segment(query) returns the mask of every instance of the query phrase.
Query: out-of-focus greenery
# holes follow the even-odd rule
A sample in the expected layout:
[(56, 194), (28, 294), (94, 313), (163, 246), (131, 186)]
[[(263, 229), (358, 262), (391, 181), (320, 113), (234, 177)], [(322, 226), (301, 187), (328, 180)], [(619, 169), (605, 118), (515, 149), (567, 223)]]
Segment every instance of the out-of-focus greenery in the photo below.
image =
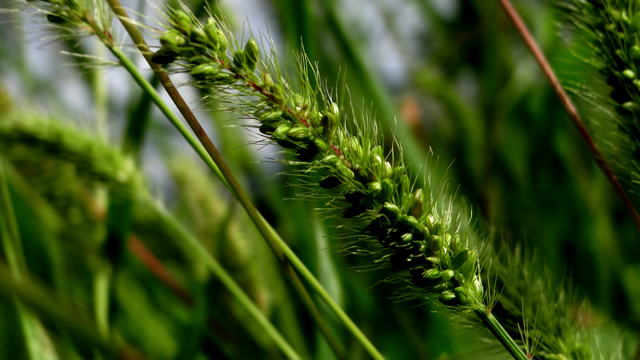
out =
[[(45, 51), (33, 48), (52, 32), (34, 32), (29, 15), (14, 13), (0, 17), (0, 159), (8, 188), (29, 278), (44, 304), (71, 304), (70, 322), (96, 319), (96, 334), (105, 329), (95, 312), (100, 303), (109, 305), (106, 327), (117, 341), (106, 346), (134, 348), (150, 359), (278, 359), (282, 354), (204, 265), (180, 246), (181, 238), (157, 214), (165, 208), (219, 260), (303, 358), (332, 359), (333, 354), (278, 269), (275, 259), (240, 208), (196, 158), (121, 69), (105, 71), (95, 67), (59, 66), (79, 60), (58, 54), (58, 50), (106, 56), (93, 42), (65, 41), (47, 45)], [(261, 0), (259, 8), (272, 15), (268, 24), (292, 50), (302, 45), (329, 85), (345, 79), (356, 112), (371, 111), (390, 140), (394, 131), (416, 173), (431, 149), (438, 160), (436, 179), (446, 170), (459, 204), (472, 209), (479, 229), (492, 238), (520, 243), (555, 282), (568, 279), (591, 301), (589, 320), (594, 322), (614, 320), (632, 335), (640, 329), (640, 249), (637, 232), (565, 114), (562, 107), (496, 1), (476, 0), (442, 1), (418, 0), (368, 1)], [(389, 299), (397, 285), (378, 282), (389, 275), (380, 271), (355, 272), (361, 260), (338, 253), (338, 241), (329, 237), (337, 223), (317, 215), (318, 204), (293, 200), (296, 190), (277, 165), (255, 163), (273, 155), (274, 150), (245, 147), (246, 134), (227, 113), (198, 113), (233, 171), (262, 212), (364, 332), (388, 359), (496, 358), (505, 354), (479, 340), (484, 334), (463, 332), (430, 305), (419, 301), (396, 303)], [(34, 352), (51, 359), (103, 358), (96, 346), (61, 319), (22, 309), (35, 302), (4, 295), (0, 298), (0, 359), (36, 359)], [(559, 40), (556, 13), (542, 0), (515, 3), (556, 70), (570, 73), (572, 56)], [(130, 234), (119, 251), (104, 247), (109, 196), (133, 199)], [(80, 150), (73, 154), (31, 138), (14, 136), (21, 123), (34, 123), (41, 131), (60, 131), (78, 140), (65, 139)], [(148, 125), (140, 130), (139, 174), (132, 164), (118, 162), (127, 117)], [(367, 355), (328, 310), (320, 308), (350, 359), (367, 359)], [(151, 272), (134, 246), (141, 242), (172, 276), (182, 290), (169, 287)], [(218, 9), (242, 34), (244, 15), (224, 1)], [(95, 289), (101, 273), (113, 279), (106, 295)], [(202, 2), (190, 1), (188, 7), (201, 10)], [(40, 121), (60, 121), (49, 130)], [(0, 253), (4, 265), (8, 262), (6, 246)], [(143, 1), (126, 4), (142, 11)], [(141, 199), (150, 192), (157, 202)], [(9, 276), (3, 265), (0, 276)], [(78, 107), (77, 99), (90, 107)]]

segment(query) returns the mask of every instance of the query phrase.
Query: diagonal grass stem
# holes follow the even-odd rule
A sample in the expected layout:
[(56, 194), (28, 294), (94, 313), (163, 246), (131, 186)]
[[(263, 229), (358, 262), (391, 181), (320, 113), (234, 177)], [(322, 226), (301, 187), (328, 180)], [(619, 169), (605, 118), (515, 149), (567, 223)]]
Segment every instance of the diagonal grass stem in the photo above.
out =
[[(312, 304), (309, 295), (302, 292), (303, 288), (302, 284), (297, 284), (295, 273), (287, 268), (293, 265), (343, 322), (374, 359), (383, 359), (382, 355), (355, 324), (334, 301), (306, 267), (266, 221), (251, 202), (222, 158), (220, 154), (187, 105), (161, 66), (151, 61), (151, 52), (144, 39), (124, 10), (118, 0), (107, 0), (108, 4), (120, 20), (131, 38), (159, 78), (161, 83), (179, 110), (226, 180), (227, 187), (243, 207), (271, 248), (285, 268), (286, 272), (293, 281), (294, 287), (300, 294), (304, 303), (308, 306)], [(310, 311), (318, 325), (324, 322), (314, 304), (315, 311)], [(315, 312), (320, 318), (316, 318)], [(321, 327), (323, 334), (327, 337)]]
[[(153, 86), (148, 82), (131, 61), (119, 48), (114, 47), (110, 49), (112, 53), (120, 62), (123, 67), (129, 72), (136, 82), (143, 90), (149, 94), (152, 100), (169, 120), (178, 130), (205, 163), (232, 193), (236, 199), (238, 198), (216, 164), (203, 146), (161, 98)], [(304, 304), (307, 308), (319, 329), (332, 347), (339, 359), (346, 359), (340, 345), (330, 331), (328, 326), (324, 321), (319, 311), (301, 281), (293, 270), (290, 265), (283, 265), (285, 273), (289, 278)], [(268, 230), (272, 237), (279, 239), (281, 243), (285, 243), (268, 223)], [(281, 263), (286, 260), (281, 251), (274, 252)], [(260, 215), (261, 221), (266, 221)]]

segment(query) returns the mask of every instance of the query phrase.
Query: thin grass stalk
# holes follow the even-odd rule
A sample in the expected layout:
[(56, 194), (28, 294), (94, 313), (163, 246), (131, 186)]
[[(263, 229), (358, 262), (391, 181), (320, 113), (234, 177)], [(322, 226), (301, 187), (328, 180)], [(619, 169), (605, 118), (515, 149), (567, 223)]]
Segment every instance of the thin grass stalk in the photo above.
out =
[[(345, 252), (373, 257), (377, 268), (390, 267), (395, 274), (386, 280), (392, 282), (410, 282), (409, 293), (398, 295), (397, 299), (438, 298), (444, 309), (485, 326), (520, 359), (527, 358), (493, 316), (487, 323), (471, 315), (481, 306), (488, 317), (495, 303), (490, 301), (491, 293), (485, 293), (479, 274), (478, 254), (474, 235), (459, 231), (463, 221), (460, 214), (452, 214), (452, 200), (441, 210), (438, 204), (446, 186), (442, 187), (437, 195), (417, 188), (404, 163), (402, 146), (396, 139), (397, 151), (385, 156), (376, 124), (371, 118), (354, 119), (355, 133), (342, 121), (345, 117), (329, 89), (310, 86), (309, 70), (310, 60), (302, 53), (299, 58), (300, 92), (295, 92), (288, 78), (283, 77), (272, 44), (271, 51), (274, 57), (263, 59), (255, 38), (250, 38), (243, 47), (221, 20), (210, 17), (204, 26), (184, 5), (181, 9), (166, 9), (167, 29), (160, 38), (162, 46), (152, 57), (152, 61), (161, 64), (174, 62), (195, 76), (195, 86), (217, 90), (220, 97), (237, 106), (233, 110), (260, 123), (245, 128), (257, 128), (264, 138), (256, 144), (276, 144), (291, 151), (298, 161), (282, 160), (283, 163), (301, 167), (296, 172), (305, 178), (316, 171), (323, 177), (318, 184), (315, 179), (299, 185), (310, 192), (299, 195), (304, 199), (321, 199), (327, 203), (325, 211), (352, 220), (342, 238), (352, 240), (345, 245)], [(320, 76), (316, 67), (310, 66), (317, 81)], [(357, 242), (367, 243), (367, 247), (358, 247)], [(258, 97), (258, 101), (245, 99)]]
[(97, 327), (100, 334), (104, 337), (108, 337), (110, 332), (109, 317), (110, 292), (113, 273), (113, 267), (107, 262), (100, 264), (96, 272), (93, 277), (93, 290), (94, 312)]
[(592, 138), (589, 134), (580, 117), (575, 106), (561, 85), (555, 73), (522, 19), (509, 0), (498, 0), (509, 18), (513, 22), (522, 38), (541, 68), (561, 102), (574, 125), (585, 142), (594, 159), (610, 184), (637, 228), (640, 232), (640, 216), (633, 205), (619, 181)]
[[(284, 241), (258, 212), (259, 222), (265, 223), (268, 234), (268, 238), (273, 239), (271, 242), (267, 241), (275, 255), (283, 266), (283, 270), (314, 320), (320, 331), (328, 342), (339, 359), (346, 359), (339, 343), (332, 334), (317, 307), (306, 290), (304, 286), (291, 267), (286, 262), (291, 261), (291, 257), (297, 257)], [(226, 188), (230, 190), (235, 199), (239, 199), (238, 195), (233, 191), (230, 184), (205, 148), (192, 134), (161, 98), (153, 86), (148, 82), (131, 61), (120, 49), (113, 47), (111, 51), (144, 91), (148, 93), (161, 111), (179, 131), (201, 158), (221, 181)], [(323, 295), (320, 291), (321, 285), (306, 267), (303, 276), (321, 296), (326, 303), (333, 309), (339, 308), (325, 290)], [(336, 313), (341, 319), (348, 316), (341, 309), (343, 317)], [(294, 265), (299, 272), (304, 272), (299, 267)], [(160, 72), (168, 79), (160, 66)], [(161, 82), (163, 77), (158, 75)], [(298, 260), (298, 264), (305, 265)], [(358, 330), (360, 334), (355, 336), (364, 335)], [(284, 250), (285, 245), (289, 251)], [(312, 280), (306, 276), (312, 276)], [(335, 307), (329, 304), (334, 303)], [(282, 252), (277, 249), (282, 248)], [(351, 324), (355, 326), (352, 320)]]
[[(333, 300), (319, 282), (279, 236), (274, 236), (275, 232), (253, 205), (231, 172), (218, 151), (189, 108), (161, 66), (151, 61), (151, 52), (146, 42), (123, 9), (118, 0), (107, 0), (108, 4), (120, 20), (129, 35), (158, 77), (161, 83), (187, 122), (220, 170), (223, 176), (227, 181), (228, 187), (234, 196), (241, 204), (245, 210), (276, 255), (282, 262), (286, 257), (285, 268), (288, 261), (292, 264), (320, 295), (327, 304), (345, 324), (372, 357), (376, 359), (384, 359), (382, 355), (355, 324)], [(295, 285), (296, 289), (300, 289), (300, 285)], [(277, 254), (284, 253), (285, 257)]]
[(145, 92), (151, 96), (152, 100), (160, 110), (176, 128), (194, 150), (205, 163), (223, 183), (224, 187), (230, 188), (228, 183), (215, 163), (202, 145), (193, 135), (183, 123), (162, 99), (160, 95), (152, 84), (147, 81), (132, 62), (121, 49), (114, 47), (109, 49), (114, 56), (118, 59), (121, 65), (127, 70), (134, 80), (142, 89)]
[(515, 342), (491, 312), (489, 308), (480, 307), (474, 310), (475, 314), (481, 319), (484, 324), (498, 340), (514, 359), (521, 360), (530, 360), (530, 359)]

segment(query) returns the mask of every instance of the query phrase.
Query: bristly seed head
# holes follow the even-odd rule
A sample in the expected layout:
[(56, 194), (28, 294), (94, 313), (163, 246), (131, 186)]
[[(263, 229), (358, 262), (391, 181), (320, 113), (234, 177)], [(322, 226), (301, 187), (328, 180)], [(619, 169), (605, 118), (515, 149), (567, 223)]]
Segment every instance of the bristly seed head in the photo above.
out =
[[(368, 250), (378, 265), (390, 267), (396, 277), (407, 280), (412, 290), (420, 295), (439, 299), (446, 306), (457, 311), (468, 311), (483, 300), (482, 287), (476, 287), (479, 277), (476, 252), (459, 241), (458, 226), (452, 224), (450, 209), (440, 213), (435, 201), (425, 196), (423, 189), (413, 189), (411, 177), (401, 162), (394, 164), (387, 161), (375, 125), (367, 120), (357, 122), (358, 134), (351, 134), (345, 124), (340, 106), (326, 92), (310, 88), (310, 79), (302, 78), (300, 92), (295, 90), (280, 73), (274, 61), (265, 56), (262, 60), (257, 42), (251, 37), (242, 47), (231, 37), (231, 48), (227, 50), (225, 33), (230, 34), (222, 23), (211, 18), (203, 26), (185, 13), (174, 10), (169, 17), (169, 29), (161, 39), (164, 51), (175, 51), (176, 66), (187, 68), (195, 79), (197, 86), (234, 90), (217, 92), (222, 96), (238, 100), (235, 108), (259, 121), (258, 131), (265, 137), (263, 141), (275, 143), (291, 152), (306, 172), (315, 171), (322, 176), (317, 189), (332, 202), (344, 204), (339, 213), (341, 218), (351, 220), (360, 231), (357, 237), (363, 241), (377, 244), (376, 251)], [(319, 106), (318, 95), (322, 98), (325, 106)], [(247, 96), (257, 100), (247, 101)]]

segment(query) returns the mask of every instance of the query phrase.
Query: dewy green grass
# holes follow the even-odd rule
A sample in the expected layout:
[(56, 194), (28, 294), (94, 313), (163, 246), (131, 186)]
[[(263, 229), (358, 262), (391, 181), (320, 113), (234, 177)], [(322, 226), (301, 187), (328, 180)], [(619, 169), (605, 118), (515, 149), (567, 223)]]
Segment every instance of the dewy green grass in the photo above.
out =
[[(604, 354), (597, 340), (598, 334), (581, 326), (582, 316), (573, 313), (586, 311), (581, 301), (567, 294), (569, 285), (554, 286), (546, 276), (532, 272), (529, 260), (505, 248), (495, 253), (483, 240), (468, 218), (457, 210), (446, 183), (433, 184), (427, 174), (424, 184), (417, 183), (415, 173), (421, 170), (408, 168), (403, 160), (402, 143), (394, 139), (394, 149), (388, 153), (383, 150), (383, 138), (373, 117), (357, 117), (349, 104), (350, 99), (325, 86), (316, 66), (300, 53), (296, 76), (284, 73), (269, 39), (262, 41), (253, 37), (241, 44), (222, 20), (209, 16), (203, 24), (182, 4), (181, 9), (165, 8), (159, 9), (165, 29), (158, 31), (161, 47), (152, 53), (151, 61), (168, 67), (170, 71), (191, 73), (193, 86), (206, 89), (210, 95), (203, 101), (217, 104), (248, 119), (245, 128), (258, 136), (257, 145), (276, 144), (289, 152), (286, 171), (301, 176), (300, 198), (320, 200), (326, 204), (322, 210), (341, 220), (344, 231), (336, 237), (345, 241), (343, 251), (371, 258), (371, 268), (387, 269), (391, 274), (384, 280), (403, 284), (396, 297), (401, 300), (428, 299), (453, 318), (465, 320), (465, 325), (488, 330), (514, 359), (586, 359), (623, 357), (622, 350)], [(147, 93), (158, 95), (132, 66), (113, 39), (109, 12), (101, 5), (70, 0), (28, 3), (54, 25), (66, 29), (71, 36), (94, 35), (107, 46)], [(190, 234), (173, 222), (167, 220), (186, 243), (232, 291), (288, 358), (299, 358), (298, 354), (268, 321)], [(330, 307), (361, 342), (373, 358), (383, 357), (358, 328), (329, 300)], [(634, 69), (612, 71), (611, 79), (634, 83)], [(46, 136), (34, 137), (38, 129), (20, 132), (17, 127), (18, 142), (30, 137), (37, 145), (46, 143)], [(182, 133), (215, 172), (218, 168), (183, 128)], [(633, 94), (631, 99), (621, 98), (620, 108), (632, 112), (638, 103)], [(313, 276), (305, 274), (295, 255), (286, 254), (306, 280), (313, 284)], [(627, 33), (636, 33), (634, 18), (621, 13), (619, 18), (628, 22)], [(594, 1), (590, 6), (594, 13), (610, 7)], [(176, 125), (175, 118), (157, 98), (156, 102)], [(262, 52), (258, 43), (268, 42), (268, 50)], [(0, 136), (8, 136), (14, 132), (0, 129)], [(311, 285), (323, 297), (320, 285)], [(430, 164), (425, 162), (424, 171), (428, 174)], [(239, 194), (230, 181), (233, 195)]]

